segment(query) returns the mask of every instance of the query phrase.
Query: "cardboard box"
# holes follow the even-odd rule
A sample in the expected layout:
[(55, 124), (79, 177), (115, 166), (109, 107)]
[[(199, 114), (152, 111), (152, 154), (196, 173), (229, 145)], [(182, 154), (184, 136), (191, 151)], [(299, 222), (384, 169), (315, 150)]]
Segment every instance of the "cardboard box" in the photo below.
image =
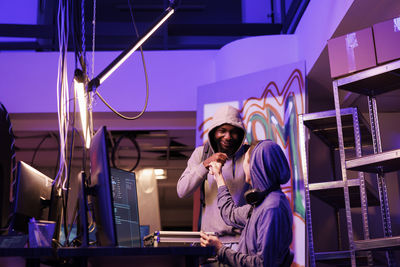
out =
[(400, 17), (399, 17), (373, 25), (373, 29), (375, 44), (377, 59), (377, 63), (380, 64), (400, 58), (400, 51), (399, 47), (400, 41)]
[(335, 38), (328, 40), (328, 49), (330, 65), (331, 75), (334, 78), (365, 69), (376, 66), (376, 62), (375, 51), (372, 32), (372, 28), (368, 28), (354, 32)]

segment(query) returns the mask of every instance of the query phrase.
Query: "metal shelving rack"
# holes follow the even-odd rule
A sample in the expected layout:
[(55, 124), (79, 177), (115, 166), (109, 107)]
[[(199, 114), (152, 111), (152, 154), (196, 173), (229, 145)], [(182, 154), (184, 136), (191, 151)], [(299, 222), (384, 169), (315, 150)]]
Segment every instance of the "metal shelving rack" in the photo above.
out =
[[(359, 251), (386, 250), (387, 266), (395, 266), (392, 249), (396, 248), (400, 248), (400, 237), (392, 237), (390, 217), (386, 185), (384, 175), (385, 173), (400, 170), (400, 149), (383, 152), (381, 142), (376, 100), (376, 96), (400, 88), (400, 60), (392, 62), (363, 71), (333, 81), (333, 88), (339, 146), (339, 150), (342, 173), (342, 177), (345, 184), (344, 191), (348, 190), (347, 170), (353, 170), (367, 172), (376, 174), (379, 194), (379, 198), (384, 234), (383, 238), (370, 239), (364, 235), (364, 240), (354, 241), (352, 236), (351, 215), (347, 204), (346, 211), (348, 230), (351, 262), (351, 266), (356, 266), (356, 262), (355, 253)], [(346, 159), (343, 133), (344, 127), (342, 119), (339, 98), (339, 89), (367, 96), (368, 103), (370, 124), (374, 154), (353, 159)], [(345, 195), (345, 203), (349, 195), (347, 192)]]
[[(343, 123), (341, 130), (344, 132), (344, 137), (339, 141), (336, 114), (336, 110), (305, 114), (299, 115), (300, 135), (300, 145), (305, 188), (306, 208), (306, 219), (308, 250), (310, 266), (316, 266), (316, 261), (340, 264), (348, 264), (348, 259), (355, 259), (355, 253), (352, 245), (353, 241), (351, 214), (350, 207), (361, 207), (362, 213), (362, 220), (364, 237), (369, 240), (368, 215), (368, 205), (373, 206), (379, 205), (379, 201), (372, 187), (365, 181), (363, 172), (358, 172), (357, 179), (345, 179), (315, 183), (310, 183), (308, 176), (306, 146), (306, 128), (317, 136), (332, 150), (338, 150), (341, 143), (343, 149), (354, 149), (357, 157), (362, 157), (361, 144), (368, 145), (372, 145), (371, 140), (371, 133), (369, 129), (368, 124), (359, 114), (357, 108), (346, 108), (340, 110), (340, 116)], [(311, 214), (311, 205), (310, 194), (314, 195), (335, 208), (337, 219), (339, 215), (338, 210), (342, 208), (346, 209), (346, 216), (347, 226), (350, 233), (348, 234), (350, 250), (342, 250), (340, 236), (339, 232), (339, 250), (332, 252), (315, 252), (314, 247)], [(372, 258), (371, 254), (368, 250), (365, 254), (358, 253), (357, 257), (366, 261), (372, 267)]]

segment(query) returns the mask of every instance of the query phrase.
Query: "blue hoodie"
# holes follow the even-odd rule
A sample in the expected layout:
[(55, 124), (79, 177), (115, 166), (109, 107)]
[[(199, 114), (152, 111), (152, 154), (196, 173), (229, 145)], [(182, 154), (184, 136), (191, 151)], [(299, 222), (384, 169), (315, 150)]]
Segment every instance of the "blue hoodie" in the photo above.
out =
[[(233, 266), (280, 266), (289, 250), (289, 247), (292, 241), (292, 231), (293, 217), (289, 202), (283, 192), (279, 189), (273, 191), (267, 195), (260, 205), (256, 206), (251, 214), (250, 218), (246, 218), (247, 214), (242, 211), (243, 207), (237, 207), (232, 201), (229, 191), (225, 185), (218, 188), (218, 206), (225, 221), (234, 220), (231, 224), (239, 225), (244, 222), (244, 229), (240, 237), (238, 252), (223, 246), (218, 252), (218, 260), (223, 263)], [(287, 182), (290, 178), (290, 169), (285, 156), (279, 145), (270, 140), (266, 140), (261, 142), (255, 147), (250, 159), (250, 172), (253, 188), (263, 191), (275, 186), (276, 187)]]

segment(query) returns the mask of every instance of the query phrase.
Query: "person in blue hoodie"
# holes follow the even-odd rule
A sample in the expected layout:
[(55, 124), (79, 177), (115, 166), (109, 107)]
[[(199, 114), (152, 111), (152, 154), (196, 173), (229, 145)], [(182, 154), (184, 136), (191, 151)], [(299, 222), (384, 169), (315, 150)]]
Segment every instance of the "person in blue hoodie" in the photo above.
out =
[(291, 175), (287, 160), (280, 146), (270, 140), (264, 140), (251, 147), (245, 156), (243, 167), (246, 177), (246, 181), (250, 183), (253, 189), (246, 194), (246, 198), (252, 207), (251, 211), (245, 206), (237, 206), (232, 200), (231, 194), (226, 186), (222, 172), (222, 164), (212, 161), (210, 170), (217, 182), (218, 190), (218, 206), (222, 218), (227, 224), (243, 229), (240, 238), (237, 252), (221, 244), (217, 236), (201, 232), (201, 246), (215, 246), (218, 262), (232, 266), (290, 266), (293, 256), (289, 247), (292, 241), (292, 231), (293, 217), (289, 202), (279, 186), (288, 182)]

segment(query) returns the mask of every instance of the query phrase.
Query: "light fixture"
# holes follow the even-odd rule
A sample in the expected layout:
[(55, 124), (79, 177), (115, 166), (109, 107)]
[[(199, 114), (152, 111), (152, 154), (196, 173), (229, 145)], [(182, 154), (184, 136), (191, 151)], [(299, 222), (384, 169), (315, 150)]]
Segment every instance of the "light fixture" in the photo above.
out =
[(104, 81), (106, 79), (142, 45), (175, 11), (179, 1), (175, 0), (170, 0), (170, 5), (147, 32), (134, 43), (126, 49), (104, 69), (101, 73), (91, 80), (88, 81), (85, 73), (78, 69), (75, 70), (74, 85), (79, 104), (83, 134), (85, 141), (85, 147), (90, 148), (91, 130), (91, 117), (87, 107), (88, 99), (87, 95), (92, 91), (99, 87)]
[(92, 91), (98, 87), (124, 62), (159, 28), (175, 11), (177, 5), (177, 1), (170, 1), (170, 5), (153, 25), (144, 35), (126, 49), (103, 70), (102, 72), (89, 82), (88, 87), (88, 91)]
[(166, 179), (166, 177), (167, 179), (166, 170), (162, 169), (154, 169), (154, 172), (156, 179), (160, 180), (162, 179)]
[(87, 94), (85, 90), (85, 76), (84, 74), (81, 70), (77, 69), (75, 70), (74, 81), (74, 88), (78, 102), (82, 127), (83, 137), (85, 142), (85, 146), (88, 150), (90, 148), (91, 136), (90, 132), (89, 119), (89, 115), (87, 103)]

